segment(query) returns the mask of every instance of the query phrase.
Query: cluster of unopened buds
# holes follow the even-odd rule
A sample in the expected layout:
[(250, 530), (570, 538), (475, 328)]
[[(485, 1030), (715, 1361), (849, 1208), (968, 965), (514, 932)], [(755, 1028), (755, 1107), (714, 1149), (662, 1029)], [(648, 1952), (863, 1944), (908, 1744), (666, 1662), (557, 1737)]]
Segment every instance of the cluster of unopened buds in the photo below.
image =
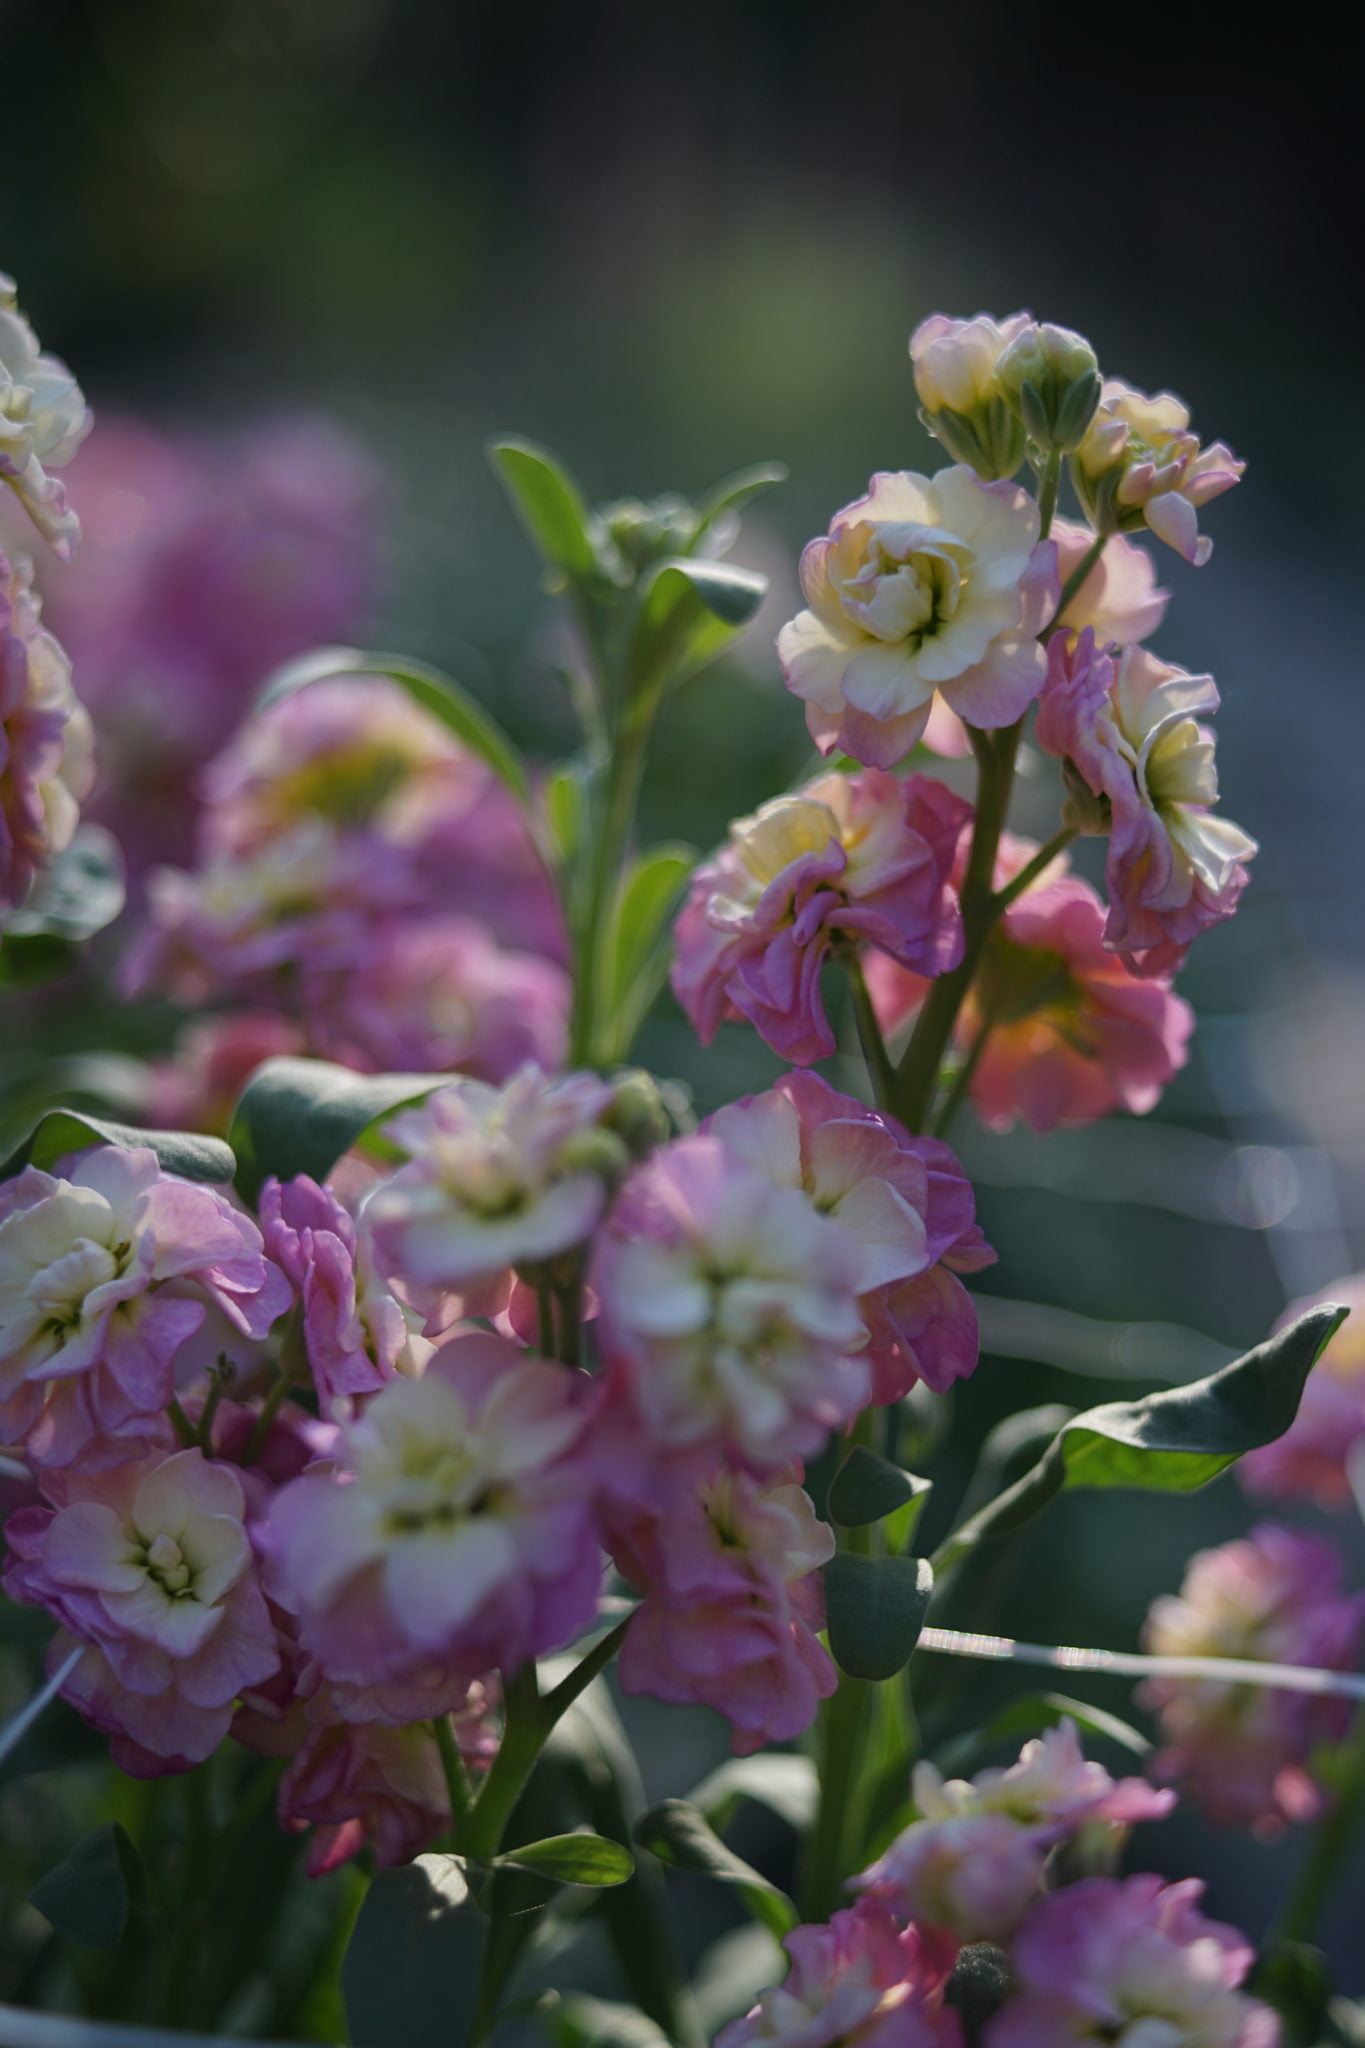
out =
[[(359, 1855), (382, 1871), (445, 1844), (488, 1927), (474, 2041), (486, 2038), (515, 1958), (493, 1872), (549, 1731), (614, 1655), (623, 1692), (715, 1710), (739, 1758), (821, 1728), (809, 1923), (786, 1933), (790, 1973), (718, 2039), (806, 2048), (1032, 2048), (1095, 2040), (1147, 2048), (1270, 2048), (1279, 2023), (1247, 1990), (1249, 1945), (1200, 1911), (1200, 1884), (1114, 1874), (1127, 1827), (1167, 1812), (1174, 1792), (1086, 1761), (1068, 1719), (968, 1782), (920, 1760), (902, 1707), (891, 1776), (859, 1789), (871, 1687), (901, 1688), (934, 1580), (909, 1545), (924, 1487), (896, 1463), (906, 1401), (931, 1405), (979, 1362), (970, 1277), (994, 1261), (948, 1129), (966, 1099), (987, 1127), (1050, 1129), (1152, 1108), (1183, 1061), (1194, 1018), (1172, 983), (1193, 942), (1236, 910), (1255, 844), (1217, 811), (1212, 683), (1149, 651), (1167, 607), (1140, 529), (1202, 565), (1198, 513), (1243, 470), (1221, 443), (1202, 449), (1181, 402), (1105, 378), (1082, 337), (1022, 315), (924, 322), (909, 343), (923, 422), (951, 459), (934, 474), (880, 472), (801, 557), (802, 608), (776, 649), (825, 766), (739, 821), (707, 859), (632, 848), (634, 806), (658, 709), (756, 608), (762, 582), (722, 560), (757, 471), (702, 504), (587, 506), (550, 457), (514, 441), (494, 453), (525, 525), (572, 604), (584, 754), (538, 787), (482, 709), (420, 665), (342, 654), (281, 675), (204, 768), (193, 866), (151, 869), (144, 919), (118, 970), (121, 996), (168, 995), (189, 1014), (178, 1050), (146, 1072), (143, 1136), (61, 1114), (37, 1127), (0, 1180), (0, 1443), (24, 1490), (5, 1528), (9, 1598), (54, 1617), (50, 1678), (137, 1778), (191, 1773), (230, 1739), (268, 1760), (282, 1827), (306, 1836), (313, 1874)], [(1201, 1558), (1148, 1627), (1156, 1664), (1202, 1655), (1350, 1669), (1365, 1620), (1321, 1538), (1268, 1524)], [(19, 913), (72, 836), (91, 775), (90, 731), (21, 568), (0, 571), (0, 901)], [(1340, 1704), (1153, 1672), (1145, 1696), (1164, 1730), (1152, 1777), (1184, 1781), (1213, 1817), (1268, 1828), (1324, 1809), (1312, 1758), (1344, 1735)], [(1116, 1483), (1193, 1485), (1246, 1448), (1249, 1486), (1343, 1500), (1365, 1406), (1336, 1337), (1287, 1436), (1280, 1382), (1307, 1372), (1298, 1322), (1270, 1343), (1279, 1423), (1187, 1443), (1195, 1476), (1132, 1477), (1161, 1434), (1135, 1432)], [(88, 422), (78, 391), (11, 308), (0, 317), (0, 473), (59, 549), (76, 533), (55, 479)], [(701, 1043), (748, 1024), (790, 1068), (773, 1086), (694, 1121), (682, 1092), (627, 1064), (635, 1032), (669, 970)], [(1040, 845), (1007, 829), (1016, 758), (1033, 708), (1035, 745), (1060, 764), (1058, 828)], [(868, 1100), (815, 1068), (849, 1048), (848, 1011), (866, 1062)], [(1106, 838), (1104, 897), (1067, 867), (1078, 834)], [(1067, 1458), (1064, 1433), (1039, 1467), (1039, 1504)], [(975, 803), (939, 763), (976, 757)], [(1083, 518), (1056, 515), (1064, 469)]]

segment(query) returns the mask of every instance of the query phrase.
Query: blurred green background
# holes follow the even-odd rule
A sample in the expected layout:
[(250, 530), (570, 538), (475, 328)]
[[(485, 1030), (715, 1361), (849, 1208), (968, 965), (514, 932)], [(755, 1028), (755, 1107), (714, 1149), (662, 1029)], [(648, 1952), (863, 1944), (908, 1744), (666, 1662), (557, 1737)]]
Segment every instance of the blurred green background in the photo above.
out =
[[(1181, 19), (1000, 4), (703, 0), (691, 6), (484, 0), (12, 0), (0, 8), (6, 56), (2, 253), (44, 342), (74, 364), (95, 407), (182, 425), (239, 424), (299, 406), (340, 420), (388, 475), (386, 575), (373, 638), (439, 663), (483, 695), (535, 754), (570, 744), (552, 608), (481, 453), (490, 432), (515, 429), (558, 449), (594, 497), (696, 490), (749, 461), (780, 457), (792, 479), (755, 508), (737, 554), (772, 575), (773, 598), (736, 659), (697, 684), (671, 712), (647, 800), (647, 831), (704, 844), (797, 772), (808, 753), (798, 706), (780, 689), (770, 638), (793, 604), (798, 547), (879, 468), (934, 464), (915, 415), (905, 336), (926, 312), (1031, 309), (1089, 333), (1107, 370), (1188, 398), (1198, 427), (1250, 459), (1248, 481), (1209, 515), (1217, 554), (1200, 574), (1159, 551), (1174, 601), (1159, 651), (1220, 680), (1224, 804), (1265, 846), (1239, 918), (1202, 940), (1181, 985), (1202, 1016), (1193, 1060), (1153, 1118), (1045, 1141), (960, 1134), (1001, 1263), (983, 1282), (998, 1348), (956, 1404), (965, 1448), (1006, 1411), (1049, 1399), (1084, 1405), (1116, 1388), (1039, 1360), (1102, 1361), (1119, 1378), (1168, 1361), (1173, 1373), (1258, 1339), (1287, 1300), (1365, 1262), (1365, 882), (1359, 857), (1362, 599), (1361, 273), (1350, 251), (1360, 194), (1355, 74), (1316, 38), (1268, 40), (1189, 11)], [(1189, 1551), (1245, 1527), (1249, 1509), (1228, 1479), (1195, 1500), (1068, 1498), (1018, 1548), (971, 1618), (1033, 1639), (1130, 1645), (1152, 1595), (1175, 1586)], [(1144, 1843), (1147, 1860), (1211, 1877), (1211, 1910), (1259, 1928), (1300, 1847), (1217, 1834), (1187, 1813)], [(643, 1049), (660, 1071), (687, 1079), (702, 1109), (765, 1081), (776, 1062), (737, 1028), (704, 1057), (665, 1001)], [(681, 1791), (718, 1747), (711, 1724), (651, 1710), (636, 1717), (659, 1791)], [(1346, 1989), (1365, 1989), (1356, 1925), (1365, 1863), (1338, 1899), (1335, 1934)], [(1041, 772), (1022, 788), (1017, 824), (1048, 829), (1053, 785)], [(957, 1675), (966, 1704), (999, 1696), (1005, 1681), (975, 1666)], [(1120, 1326), (1098, 1332), (1008, 1307), (1024, 1301)], [(1210, 1344), (1139, 1328), (1182, 1325)]]

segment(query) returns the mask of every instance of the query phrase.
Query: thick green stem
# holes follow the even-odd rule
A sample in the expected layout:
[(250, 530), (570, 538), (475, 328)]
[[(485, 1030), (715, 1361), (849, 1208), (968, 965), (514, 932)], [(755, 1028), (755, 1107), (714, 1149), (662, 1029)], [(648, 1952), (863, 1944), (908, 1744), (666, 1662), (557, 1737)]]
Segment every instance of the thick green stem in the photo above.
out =
[(457, 1848), (461, 1845), (472, 1808), (469, 1784), (449, 1716), (435, 1716), (431, 1724), (439, 1752), (451, 1807), (453, 1840)]
[(1357, 1712), (1350, 1734), (1340, 1753), (1341, 1769), (1337, 1799), (1314, 1830), (1292, 1891), (1268, 1937), (1269, 1944), (1314, 1941), (1318, 1924), (1365, 1813), (1365, 1709)]
[(533, 1661), (503, 1679), (504, 1728), (498, 1752), (468, 1817), (466, 1846), (469, 1857), (487, 1863), (497, 1854), (510, 1816), (535, 1765), (548, 1731)]
[(1038, 498), (1040, 521), (1040, 539), (1046, 539), (1050, 532), (1056, 509), (1063, 451), (1054, 447), (1049, 453), (1041, 476)]
[(575, 942), (575, 987), (569, 1065), (590, 1065), (596, 1050), (604, 961), (604, 927), (634, 821), (653, 719), (638, 708), (631, 722), (619, 733), (608, 757), (602, 813), (592, 845), (588, 883)]
[(859, 1040), (877, 1106), (884, 1111), (892, 1108), (895, 1085), (895, 1072), (873, 1006), (859, 956), (853, 946), (841, 952), (840, 959), (850, 985)]

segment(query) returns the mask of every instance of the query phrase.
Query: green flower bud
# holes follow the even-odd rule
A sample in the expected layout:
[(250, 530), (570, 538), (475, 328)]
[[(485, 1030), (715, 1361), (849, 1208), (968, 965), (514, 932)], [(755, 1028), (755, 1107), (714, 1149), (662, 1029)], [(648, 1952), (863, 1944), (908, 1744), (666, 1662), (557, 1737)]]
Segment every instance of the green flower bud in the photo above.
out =
[(1080, 444), (1100, 400), (1101, 382), (1096, 355), (1085, 337), (1050, 323), (1031, 323), (1004, 349), (996, 368), (1001, 395), (1039, 448), (1069, 452)]
[(618, 1136), (634, 1160), (643, 1159), (671, 1136), (671, 1120), (659, 1084), (645, 1070), (627, 1070), (613, 1081), (613, 1100), (601, 1119), (602, 1127)]

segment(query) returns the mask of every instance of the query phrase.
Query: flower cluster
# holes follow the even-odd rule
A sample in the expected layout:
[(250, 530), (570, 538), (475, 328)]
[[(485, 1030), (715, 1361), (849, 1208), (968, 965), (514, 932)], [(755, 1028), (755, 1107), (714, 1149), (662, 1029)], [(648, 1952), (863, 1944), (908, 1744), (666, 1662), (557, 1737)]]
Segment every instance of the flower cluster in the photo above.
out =
[(784, 1942), (791, 1962), (786, 1980), (719, 2037), (718, 2048), (773, 2041), (789, 2048), (829, 2048), (853, 2042), (884, 2048), (960, 2048), (968, 2038), (991, 2048), (1053, 2048), (1058, 2041), (1138, 2043), (1179, 2040), (1195, 2048), (1273, 2048), (1280, 2036), (1273, 2012), (1241, 1990), (1254, 1958), (1242, 1936), (1198, 1911), (1203, 1887), (1195, 1881), (1167, 1885), (1160, 1877), (1091, 1875), (1049, 1890), (1047, 1857), (1068, 1841), (1121, 1834), (1131, 1823), (1164, 1814), (1172, 1799), (1135, 1779), (1117, 1781), (1082, 1757), (1074, 1726), (1067, 1722), (1026, 1746), (1016, 1764), (947, 1783), (928, 1763), (917, 1767), (913, 1789), (920, 1816), (855, 1884), (859, 1901), (823, 1926), (799, 1926)]
[[(553, 1066), (563, 1055), (570, 992), (561, 964), (563, 937), (549, 886), (521, 814), (489, 768), (395, 683), (376, 677), (316, 682), (256, 713), (204, 773), (199, 865), (192, 871), (158, 868), (149, 876), (150, 923), (125, 960), (124, 985), (132, 994), (159, 988), (190, 1004), (232, 1004), (236, 1013), (214, 1029), (215, 1044), (260, 1032), (255, 1019), (273, 1010), (299, 1035), (296, 1047), (365, 1070), (465, 1071), (500, 1081), (530, 1058)], [(190, 1063), (203, 1054), (198, 1041), (185, 1050)]]
[(68, 558), (80, 537), (80, 523), (68, 505), (63, 484), (48, 471), (68, 464), (93, 422), (71, 371), (57, 358), (42, 351), (34, 331), (18, 308), (16, 287), (10, 277), (0, 274), (0, 477), (14, 493), (29, 519), (62, 559)]
[(13, 562), (0, 553), (0, 907), (16, 908), (22, 905), (37, 875), (72, 842), (82, 804), (94, 780), (93, 734), (89, 715), (72, 690), (70, 664), (61, 646), (40, 623), (40, 606), (32, 588), (32, 566), (21, 558)]

